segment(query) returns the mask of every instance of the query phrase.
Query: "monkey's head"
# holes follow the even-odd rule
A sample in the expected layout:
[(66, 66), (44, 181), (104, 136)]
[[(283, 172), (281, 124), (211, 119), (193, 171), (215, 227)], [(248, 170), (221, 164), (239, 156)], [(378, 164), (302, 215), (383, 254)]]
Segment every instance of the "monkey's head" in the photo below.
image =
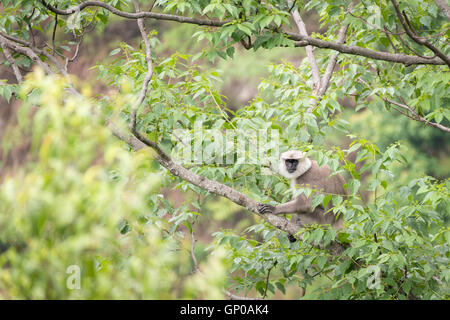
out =
[(290, 150), (281, 154), (280, 158), (279, 169), (280, 174), (285, 177), (289, 179), (297, 178), (305, 172), (311, 167), (311, 163), (304, 152), (297, 150)]

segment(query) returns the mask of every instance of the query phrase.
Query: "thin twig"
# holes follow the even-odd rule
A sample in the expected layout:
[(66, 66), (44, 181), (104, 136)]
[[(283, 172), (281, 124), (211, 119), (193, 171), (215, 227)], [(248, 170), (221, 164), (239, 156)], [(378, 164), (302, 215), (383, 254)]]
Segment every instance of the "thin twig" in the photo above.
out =
[(349, 12), (350, 15), (363, 21), (364, 23), (365, 24), (375, 30), (381, 31), (382, 32), (386, 34), (384, 35), (400, 35), (405, 34), (405, 31), (400, 32), (396, 32), (390, 31), (385, 25), (383, 29), (381, 29), (374, 25), (370, 23), (365, 19), (362, 17), (355, 14), (351, 12)]
[[(131, 117), (130, 128), (133, 134), (137, 133), (136, 126), (136, 117), (137, 111), (139, 107), (142, 103), (145, 98), (147, 93), (148, 85), (152, 77), (153, 73), (153, 67), (151, 53), (151, 48), (147, 33), (145, 29), (144, 22), (143, 18), (138, 18), (137, 22), (141, 35), (145, 45), (145, 51), (147, 66), (147, 73), (144, 79), (143, 85), (138, 99), (131, 109)], [(138, 13), (139, 11), (139, 5), (138, 1), (134, 1), (135, 8)]]
[(405, 47), (413, 53), (418, 56), (427, 59), (433, 59), (437, 56), (436, 55), (432, 56), (425, 56), (420, 54), (406, 43), (406, 42), (399, 34), (398, 38)]
[(79, 49), (83, 39), (83, 37), (82, 36), (78, 42), (77, 42), (74, 54), (73, 55), (71, 58), (66, 57), (64, 69), (67, 71), (68, 69), (68, 64), (72, 62), (77, 58), (79, 51)]
[[(386, 37), (388, 40), (390, 44), (393, 48), (395, 53), (398, 53), (399, 52), (397, 48), (394, 44), (389, 34), (386, 33)], [(384, 26), (384, 29), (387, 30), (387, 28), (388, 27)]]
[[(386, 102), (390, 104), (398, 107), (408, 112), (406, 113), (402, 112), (398, 109), (396, 108), (394, 109), (403, 114), (409, 118), (419, 122), (422, 122), (429, 126), (431, 126), (439, 129), (445, 132), (450, 132), (450, 128), (447, 127), (437, 123), (432, 122), (419, 115), (415, 110), (406, 104), (403, 104), (393, 100), (384, 97), (377, 93), (376, 94), (377, 96)], [(371, 89), (369, 84), (365, 81), (359, 77), (358, 81), (363, 84), (367, 86), (370, 90)], [(409, 113), (410, 115), (406, 114)]]
[[(331, 76), (333, 72), (337, 61), (338, 53), (335, 53), (330, 59), (325, 72), (321, 80), (321, 88), (318, 93), (318, 97), (320, 97), (324, 95), (329, 85), (330, 79), (331, 81)], [(344, 43), (345, 41), (346, 34), (348, 29), (348, 25), (346, 25), (341, 27), (339, 31), (338, 36), (337, 43)]]
[(265, 291), (264, 289), (263, 299), (265, 299), (267, 295), (268, 286), (269, 282), (270, 274), (271, 271), (275, 265), (274, 265), (270, 268), (269, 269), (267, 273), (266, 282)]
[[(53, 46), (52, 52), (53, 57), (55, 54), (55, 39), (57, 26), (58, 20), (58, 15), (59, 14), (55, 13), (55, 21), (53, 30), (52, 39), (52, 48)], [(56, 5), (55, 7), (57, 7)]]
[(198, 262), (196, 258), (194, 250), (195, 246), (196, 239), (195, 238), (193, 230), (192, 231), (190, 234), (191, 236), (191, 255), (193, 262), (194, 272), (196, 272), (200, 274), (202, 274), (202, 272), (199, 268), (198, 266)]

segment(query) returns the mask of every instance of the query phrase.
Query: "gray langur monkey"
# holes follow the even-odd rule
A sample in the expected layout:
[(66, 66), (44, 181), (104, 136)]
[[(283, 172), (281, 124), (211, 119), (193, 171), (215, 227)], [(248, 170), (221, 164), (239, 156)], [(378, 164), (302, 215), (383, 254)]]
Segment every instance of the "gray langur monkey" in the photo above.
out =
[[(346, 198), (346, 192), (344, 187), (345, 181), (343, 177), (338, 174), (331, 176), (332, 172), (328, 166), (319, 167), (316, 161), (310, 160), (303, 152), (296, 150), (290, 150), (281, 154), (278, 172), (281, 175), (289, 179), (293, 194), (293, 200), (286, 203), (275, 206), (268, 204), (259, 204), (258, 211), (261, 215), (269, 213), (276, 214), (294, 214), (291, 221), (295, 223), (304, 225), (313, 223), (322, 224), (330, 224), (333, 228), (338, 229), (343, 228), (342, 215), (338, 218), (329, 210), (333, 207), (332, 201), (329, 202), (326, 208), (321, 204), (312, 211), (312, 195), (308, 198), (302, 193), (296, 197), (296, 186), (305, 187), (309, 187), (318, 190), (313, 195), (321, 192), (324, 194), (339, 194)], [(293, 237), (289, 236), (291, 241), (295, 241)]]

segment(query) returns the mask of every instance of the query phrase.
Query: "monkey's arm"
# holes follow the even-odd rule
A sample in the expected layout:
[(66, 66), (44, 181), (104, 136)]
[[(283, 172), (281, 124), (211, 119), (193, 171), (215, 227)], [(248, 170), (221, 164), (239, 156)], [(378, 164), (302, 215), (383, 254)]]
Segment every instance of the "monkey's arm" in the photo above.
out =
[(297, 213), (301, 214), (304, 213), (308, 213), (312, 211), (312, 203), (311, 199), (307, 199), (305, 195), (301, 194), (296, 199), (286, 203), (275, 206), (270, 205), (266, 204), (260, 204), (258, 207), (258, 212), (261, 214), (265, 214), (269, 213), (276, 214), (284, 214)]

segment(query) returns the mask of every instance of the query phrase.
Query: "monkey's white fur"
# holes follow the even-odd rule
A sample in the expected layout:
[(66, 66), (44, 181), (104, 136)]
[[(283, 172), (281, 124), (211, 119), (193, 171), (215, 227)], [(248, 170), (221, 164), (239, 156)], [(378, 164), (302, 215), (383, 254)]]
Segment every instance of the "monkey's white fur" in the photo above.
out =
[[(301, 151), (295, 150), (291, 150), (281, 154), (280, 158), (279, 169), (279, 174), (287, 178), (287, 179), (294, 180), (303, 174), (310, 169), (312, 164), (310, 159), (306, 157), (306, 154)], [(290, 159), (299, 161), (298, 165), (296, 169), (293, 173), (289, 173), (286, 168), (285, 160)]]
[[(279, 174), (285, 177), (290, 180), (290, 185), (292, 190), (293, 198), (295, 198), (296, 194), (296, 179), (302, 175), (310, 169), (312, 164), (311, 159), (307, 158), (305, 153), (301, 151), (297, 150), (291, 150), (285, 152), (281, 154), (280, 158), (279, 169)], [(289, 159), (294, 159), (299, 161), (298, 165), (296, 169), (293, 173), (289, 173), (286, 168), (285, 161), (285, 160)]]

